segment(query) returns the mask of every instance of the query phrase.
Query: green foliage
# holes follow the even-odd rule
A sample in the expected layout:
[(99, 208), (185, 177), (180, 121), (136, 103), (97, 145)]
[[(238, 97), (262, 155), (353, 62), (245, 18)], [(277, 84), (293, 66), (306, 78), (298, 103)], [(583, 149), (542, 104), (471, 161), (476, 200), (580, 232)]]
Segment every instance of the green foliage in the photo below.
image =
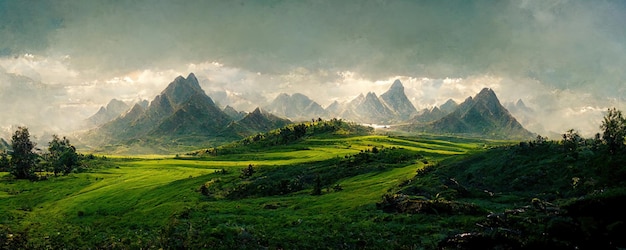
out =
[(10, 171), (10, 163), (7, 152), (5, 151), (0, 151), (0, 172)]
[(259, 133), (245, 138), (240, 141), (217, 147), (189, 153), (189, 155), (212, 156), (247, 152), (253, 149), (259, 150), (263, 150), (269, 147), (293, 144), (298, 142), (306, 138), (318, 137), (318, 138), (327, 136), (334, 137), (340, 136), (344, 137), (348, 136), (367, 135), (373, 133), (374, 128), (362, 126), (355, 123), (345, 121), (334, 118), (330, 120), (323, 120), (319, 119), (313, 122), (307, 122), (296, 124), (291, 124), (284, 127), (270, 131), (266, 133)]
[(577, 154), (578, 148), (582, 145), (584, 141), (582, 137), (573, 129), (569, 129), (566, 133), (562, 135), (563, 138), (562, 143), (566, 152), (572, 152), (576, 153), (574, 158), (577, 158)]
[(623, 116), (621, 111), (616, 109), (617, 108), (608, 109), (608, 112), (603, 119), (602, 123), (600, 127), (603, 131), (602, 137), (605, 142), (608, 145), (610, 153), (615, 154), (624, 148), (624, 142), (626, 134), (626, 120)]
[[(415, 177), (404, 182), (383, 197), (377, 204), (379, 208), (387, 212), (422, 213), (453, 211), (466, 201), (481, 206), (477, 211), (484, 209), (492, 212), (477, 223), (475, 227), (464, 232), (452, 234), (440, 243), (439, 248), (476, 248), (485, 249), (502, 248), (506, 249), (529, 248), (606, 248), (626, 245), (621, 236), (626, 230), (623, 226), (626, 219), (616, 203), (623, 202), (623, 186), (626, 182), (626, 155), (613, 155), (599, 145), (599, 136), (594, 139), (584, 139), (573, 130), (568, 130), (561, 142), (547, 141), (541, 138), (528, 142), (521, 142), (517, 145), (499, 147), (435, 165), (430, 163), (418, 171)], [(471, 210), (459, 210), (464, 214), (472, 214)]]
[(252, 176), (255, 172), (255, 171), (252, 164), (249, 164), (247, 168), (242, 169), (240, 177), (243, 178), (248, 178)]
[[(182, 156), (176, 159), (163, 156), (148, 156), (140, 158), (87, 156), (82, 160), (88, 171), (36, 183), (0, 176), (0, 242), (12, 233), (11, 248), (65, 248), (174, 249), (311, 249), (315, 248), (384, 249), (428, 249), (476, 246), (480, 249), (558, 247), (571, 249), (625, 245), (615, 235), (622, 235), (624, 218), (615, 215), (623, 196), (614, 189), (625, 184), (626, 176), (626, 156), (608, 154), (603, 147), (595, 148), (589, 140), (583, 140), (576, 149), (578, 159), (571, 158), (572, 152), (564, 151), (562, 143), (540, 139), (522, 143), (501, 142), (430, 135), (415, 137), (369, 136), (343, 136), (332, 133), (308, 134), (297, 140), (283, 145), (255, 144), (241, 145), (201, 157)], [(252, 166), (253, 174), (240, 178)], [(318, 188), (323, 195), (311, 196)]]
[(70, 142), (66, 137), (60, 138), (56, 135), (53, 135), (53, 139), (49, 143), (48, 149), (49, 153), (46, 156), (47, 159), (52, 168), (55, 175), (60, 173), (67, 174), (71, 172), (79, 166), (79, 156), (76, 152), (76, 149)]
[(35, 143), (30, 140), (30, 135), (27, 127), (18, 127), (12, 137), (11, 146), (12, 150), (10, 153), (10, 172), (18, 179), (27, 179), (35, 177), (35, 166), (38, 159), (38, 155), (34, 151)]
[(311, 194), (314, 195), (321, 195), (322, 193), (322, 183), (320, 175), (318, 173), (315, 178), (313, 190)]

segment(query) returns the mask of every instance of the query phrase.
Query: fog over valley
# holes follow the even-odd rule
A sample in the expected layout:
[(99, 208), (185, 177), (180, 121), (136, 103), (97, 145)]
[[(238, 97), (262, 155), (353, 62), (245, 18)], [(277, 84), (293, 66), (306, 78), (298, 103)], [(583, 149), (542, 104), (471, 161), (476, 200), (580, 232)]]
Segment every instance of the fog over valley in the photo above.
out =
[(546, 1), (341, 1), (194, 1), (182, 2), (114, 1), (101, 2), (83, 1), (26, 2), (0, 0), (0, 138), (8, 138), (18, 125), (27, 125), (34, 135), (45, 140), (53, 133), (67, 134), (89, 128), (85, 121), (113, 99), (121, 100), (130, 107), (141, 101), (151, 101), (177, 77), (194, 73), (202, 89), (222, 108), (228, 105), (238, 111), (252, 112), (256, 107), (267, 108), (281, 94), (303, 94), (325, 109), (335, 102), (344, 104), (370, 92), (379, 96), (388, 91), (396, 80), (400, 81), (409, 100), (418, 111), (440, 106), (450, 99), (459, 104), (486, 88), (493, 89), (502, 104), (527, 130), (552, 137), (573, 127), (587, 137), (599, 132), (600, 122), (608, 107), (626, 108), (626, 30), (622, 28), (626, 20), (626, 3), (619, 1), (550, 0)]

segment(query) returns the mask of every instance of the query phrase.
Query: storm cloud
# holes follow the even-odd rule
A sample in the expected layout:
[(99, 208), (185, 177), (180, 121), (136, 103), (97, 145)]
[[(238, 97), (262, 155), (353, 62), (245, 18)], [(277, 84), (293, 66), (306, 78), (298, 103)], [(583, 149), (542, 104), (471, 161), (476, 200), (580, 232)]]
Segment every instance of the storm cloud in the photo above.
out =
[[(44, 83), (67, 84), (76, 96), (81, 88), (105, 89), (105, 82), (144, 72), (164, 72), (167, 77), (193, 69), (206, 71), (203, 84), (207, 87), (226, 86), (237, 92), (260, 90), (268, 98), (280, 92), (304, 92), (325, 105), (335, 99), (345, 100), (371, 88), (383, 90), (397, 77), (409, 81), (407, 89), (417, 107), (427, 107), (442, 102), (433, 94), (456, 93), (452, 98), (462, 99), (481, 86), (492, 86), (509, 101), (524, 97), (534, 108), (560, 111), (588, 106), (600, 110), (606, 107), (619, 105), (626, 83), (626, 28), (626, 4), (622, 1), (544, 0), (498, 1), (243, 1), (0, 1), (0, 56), (5, 62), (2, 66), (10, 73), (26, 75)], [(41, 65), (11, 66), (26, 55), (33, 55), (57, 62), (57, 72), (72, 72), (64, 81)], [(147, 98), (169, 82), (140, 85), (135, 79), (128, 92), (143, 88)], [(563, 94), (547, 95), (544, 93), (570, 93), (566, 99)], [(221, 67), (206, 67), (212, 63), (217, 62)], [(460, 79), (445, 83), (444, 79)], [(118, 82), (118, 89), (125, 86)]]

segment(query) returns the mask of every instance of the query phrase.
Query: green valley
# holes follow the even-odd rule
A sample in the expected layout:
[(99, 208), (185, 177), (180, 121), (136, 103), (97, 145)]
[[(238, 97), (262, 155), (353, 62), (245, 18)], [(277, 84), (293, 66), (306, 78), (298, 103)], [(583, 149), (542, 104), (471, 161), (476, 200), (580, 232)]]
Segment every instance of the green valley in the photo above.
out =
[(337, 249), (458, 249), (475, 248), (594, 247), (609, 248), (626, 244), (619, 236), (626, 232), (624, 215), (616, 208), (626, 195), (624, 187), (626, 157), (615, 153), (600, 139), (583, 139), (572, 130), (560, 141), (548, 141), (542, 137), (526, 142), (494, 140), (427, 134), (395, 134), (389, 131), (375, 133), (373, 129), (335, 119), (325, 121), (321, 120), (291, 125), (219, 146), (174, 155), (88, 156), (83, 159), (83, 167), (66, 175), (52, 176), (36, 181), (15, 179), (8, 173), (1, 173), (0, 183), (0, 248), (74, 248), (153, 249), (189, 248), (228, 249)]
[[(116, 156), (98, 157), (85, 163), (92, 166), (88, 171), (36, 182), (12, 179), (8, 174), (4, 174), (0, 183), (1, 197), (0, 201), (3, 247), (17, 246), (39, 248), (66, 246), (70, 248), (85, 246), (123, 248), (170, 248), (174, 247), (203, 248), (318, 248), (352, 248), (363, 246), (378, 248), (424, 246), (433, 246), (448, 233), (437, 217), (395, 214), (388, 214), (376, 208), (376, 204), (384, 194), (415, 175), (415, 171), (427, 164), (485, 150), (497, 142), (447, 138), (438, 136), (394, 137), (379, 135), (334, 135), (330, 133), (322, 133), (271, 147), (257, 148), (253, 145), (230, 145), (232, 152), (217, 156), (188, 154), (180, 156)], [(322, 177), (321, 195), (312, 195), (315, 175)], [(444, 223), (464, 223), (468, 217), (447, 218)], [(251, 165), (255, 171), (248, 177), (242, 178), (240, 173)], [(268, 190), (272, 183), (276, 181), (274, 191), (261, 192), (264, 184)], [(209, 195), (201, 191), (203, 186), (207, 186)]]

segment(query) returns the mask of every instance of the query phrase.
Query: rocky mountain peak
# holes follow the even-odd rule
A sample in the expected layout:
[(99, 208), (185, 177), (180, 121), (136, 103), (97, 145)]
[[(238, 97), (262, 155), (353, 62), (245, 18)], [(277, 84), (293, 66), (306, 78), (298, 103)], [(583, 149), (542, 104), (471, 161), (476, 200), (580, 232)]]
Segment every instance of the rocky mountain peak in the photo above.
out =
[(391, 86), (389, 90), (400, 91), (404, 92), (404, 87), (400, 80), (396, 79)]
[(200, 86), (198, 81), (194, 74), (190, 73), (187, 78), (179, 76), (172, 82), (168, 85), (166, 89), (162, 91), (161, 95), (167, 96), (168, 99), (176, 106), (181, 104), (192, 96), (199, 93), (205, 94)]

